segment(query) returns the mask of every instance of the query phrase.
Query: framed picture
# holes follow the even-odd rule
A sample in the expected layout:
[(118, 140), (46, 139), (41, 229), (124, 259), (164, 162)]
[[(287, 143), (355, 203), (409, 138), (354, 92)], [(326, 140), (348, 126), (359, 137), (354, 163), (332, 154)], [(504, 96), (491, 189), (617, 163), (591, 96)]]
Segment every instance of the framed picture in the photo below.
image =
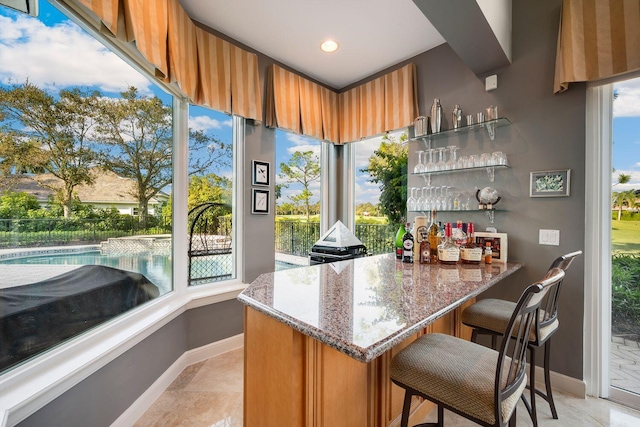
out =
[(507, 233), (475, 232), (476, 245), (477, 244), (484, 248), (487, 242), (491, 242), (493, 261), (499, 263), (506, 263), (507, 261), (508, 244)]
[(570, 196), (570, 169), (565, 170), (530, 172), (530, 197), (553, 197)]
[(257, 189), (252, 189), (252, 207), (251, 214), (269, 214), (269, 198), (270, 194), (269, 190)]
[(270, 166), (269, 162), (265, 162), (256, 160), (252, 160), (252, 185), (261, 186), (269, 186), (270, 182)]

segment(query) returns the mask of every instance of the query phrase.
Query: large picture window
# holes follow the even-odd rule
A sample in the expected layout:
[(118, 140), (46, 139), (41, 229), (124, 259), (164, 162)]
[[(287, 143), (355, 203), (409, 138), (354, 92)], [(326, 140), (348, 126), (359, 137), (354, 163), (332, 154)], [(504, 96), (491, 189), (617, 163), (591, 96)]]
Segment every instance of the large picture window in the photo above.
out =
[(172, 97), (101, 44), (45, 1), (41, 1), (39, 18), (30, 17), (0, 6), (0, 277), (0, 373), (9, 369), (87, 330), (172, 291), (172, 246), (171, 195), (173, 168)]

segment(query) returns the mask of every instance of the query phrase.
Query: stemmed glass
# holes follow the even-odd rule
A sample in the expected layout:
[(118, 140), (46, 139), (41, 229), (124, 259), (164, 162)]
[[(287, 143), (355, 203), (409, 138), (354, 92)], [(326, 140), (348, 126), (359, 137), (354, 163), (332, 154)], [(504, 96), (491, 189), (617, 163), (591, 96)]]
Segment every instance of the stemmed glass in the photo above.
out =
[(432, 172), (435, 170), (434, 155), (435, 149), (431, 149), (427, 150), (428, 160), (426, 164), (426, 171), (428, 172)]
[(425, 172), (425, 167), (423, 163), (423, 155), (424, 151), (420, 150), (419, 152), (418, 150), (418, 162), (415, 166), (414, 169), (414, 173), (421, 173)]
[(449, 146), (450, 156), (449, 160), (446, 163), (446, 169), (449, 170), (456, 169), (458, 166), (457, 157), (457, 153), (458, 147), (454, 145), (450, 145), (452, 146)]
[(435, 208), (435, 199), (436, 201), (434, 194), (434, 187), (430, 186), (429, 188), (428, 186), (429, 191), (429, 195), (427, 201), (429, 209), (430, 210), (434, 208)]
[(417, 200), (415, 196), (417, 188), (415, 187), (411, 187), (410, 190), (410, 196), (407, 201), (407, 210), (410, 211), (415, 211), (416, 209)]
[(437, 163), (436, 166), (436, 170), (441, 171), (445, 170), (446, 164), (444, 160), (444, 152), (447, 148), (441, 147), (437, 149), (439, 158)]
[(451, 186), (444, 186), (441, 188), (446, 191), (445, 195), (443, 198), (443, 210), (452, 210), (453, 200), (451, 196), (450, 191), (452, 188)]
[(418, 188), (420, 191), (420, 196), (417, 200), (416, 205), (417, 210), (425, 210), (426, 199), (425, 198), (425, 191), (427, 187), (420, 188)]

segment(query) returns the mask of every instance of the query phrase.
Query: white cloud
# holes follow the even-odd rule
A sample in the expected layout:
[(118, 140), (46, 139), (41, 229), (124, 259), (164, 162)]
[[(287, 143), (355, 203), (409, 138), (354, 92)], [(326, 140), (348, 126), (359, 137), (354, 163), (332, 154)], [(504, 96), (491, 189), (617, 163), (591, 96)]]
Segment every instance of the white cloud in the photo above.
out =
[(129, 86), (134, 86), (144, 93), (150, 93), (150, 81), (135, 70), (72, 22), (65, 21), (49, 27), (35, 18), (20, 16), (0, 16), (0, 82), (6, 84), (10, 82), (21, 83), (28, 79), (38, 86), (49, 90), (71, 86), (96, 86), (107, 92), (123, 92)]
[(292, 155), (296, 152), (301, 152), (312, 151), (319, 159), (321, 152), (321, 144), (316, 140), (299, 135), (295, 134), (287, 133), (285, 138), (290, 142), (294, 145), (288, 148), (287, 149), (287, 153)]
[(613, 102), (613, 117), (623, 117), (640, 116), (640, 78), (637, 78), (621, 82), (615, 84), (614, 87), (618, 94), (618, 98)]
[(189, 127), (195, 130), (200, 130), (204, 132), (214, 129), (221, 129), (224, 127), (232, 127), (232, 119), (221, 121), (217, 120), (208, 116), (202, 115), (200, 116), (191, 116), (189, 119)]

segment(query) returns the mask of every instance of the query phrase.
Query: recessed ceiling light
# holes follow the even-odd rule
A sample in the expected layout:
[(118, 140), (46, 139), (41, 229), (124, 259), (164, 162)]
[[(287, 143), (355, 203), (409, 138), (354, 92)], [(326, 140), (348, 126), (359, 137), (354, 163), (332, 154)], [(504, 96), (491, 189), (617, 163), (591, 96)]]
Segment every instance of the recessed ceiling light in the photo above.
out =
[(321, 50), (325, 52), (329, 53), (333, 52), (337, 50), (339, 46), (337, 42), (332, 40), (325, 40), (320, 46)]

